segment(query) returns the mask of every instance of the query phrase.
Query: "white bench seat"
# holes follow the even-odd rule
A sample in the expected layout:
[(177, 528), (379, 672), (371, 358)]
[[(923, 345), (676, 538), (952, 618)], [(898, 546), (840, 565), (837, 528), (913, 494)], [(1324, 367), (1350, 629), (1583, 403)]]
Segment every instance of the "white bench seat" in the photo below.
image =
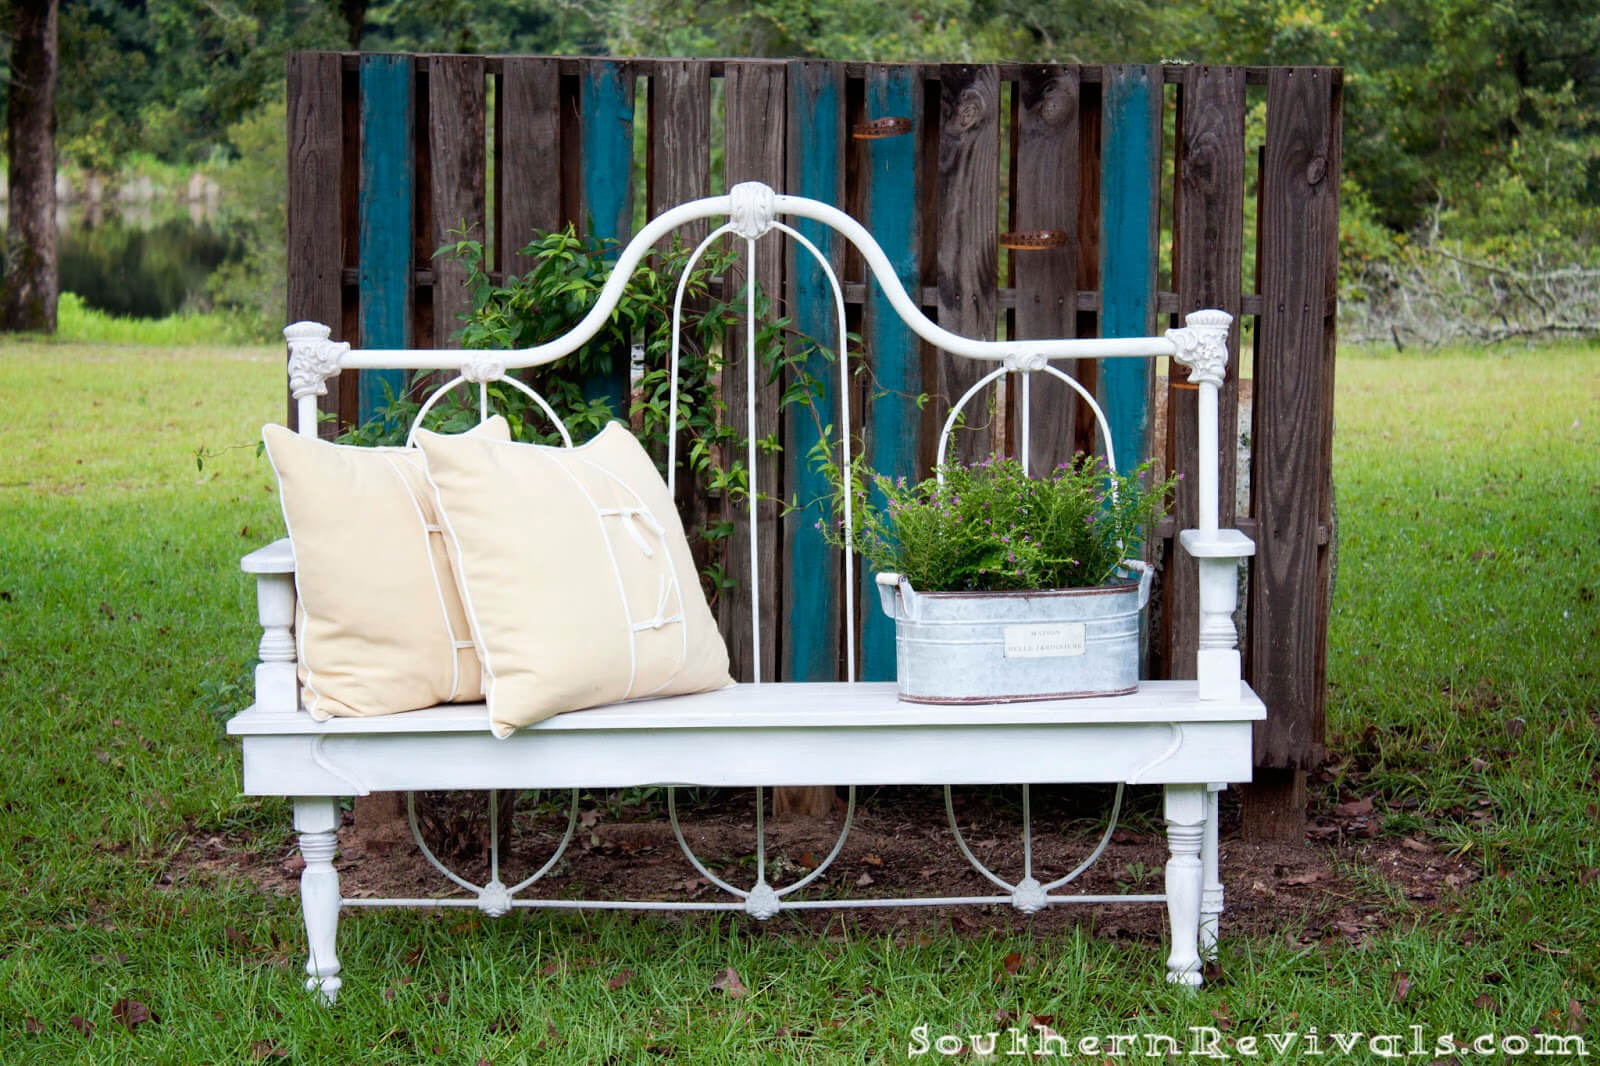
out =
[[(620, 787), (654, 784), (737, 786), (1118, 782), (1205, 783), (1249, 778), (1251, 723), (1267, 713), (1261, 701), (1245, 687), (1239, 701), (1198, 701), (1195, 681), (1147, 681), (1133, 694), (1108, 698), (990, 704), (932, 705), (900, 702), (893, 683), (740, 684), (715, 692), (627, 703), (555, 716), (502, 740), (491, 735), (483, 703), (454, 704), (374, 718), (337, 718), (318, 723), (305, 713), (247, 709), (228, 722), (228, 734), (244, 738), (244, 790), (255, 795), (347, 795), (389, 790)], [(827, 767), (827, 782), (817, 782), (817, 767)]]

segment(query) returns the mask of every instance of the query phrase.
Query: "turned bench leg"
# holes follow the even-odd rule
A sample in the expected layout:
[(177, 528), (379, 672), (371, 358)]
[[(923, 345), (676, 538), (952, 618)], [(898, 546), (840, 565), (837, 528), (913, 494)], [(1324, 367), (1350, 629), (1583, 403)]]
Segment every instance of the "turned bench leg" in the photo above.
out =
[(1220, 918), (1224, 907), (1223, 888), (1219, 878), (1218, 851), (1218, 804), (1219, 792), (1225, 785), (1213, 784), (1206, 787), (1206, 807), (1202, 851), (1203, 880), (1199, 934), (1199, 953), (1204, 961), (1216, 960)]
[(1165, 786), (1165, 813), (1170, 853), (1165, 873), (1165, 883), (1172, 949), (1167, 962), (1168, 982), (1197, 986), (1202, 980), (1199, 940), (1204, 873), (1201, 857), (1208, 803), (1206, 786), (1202, 785), (1169, 785)]
[(294, 824), (299, 836), (299, 847), (306, 864), (301, 877), (301, 902), (308, 943), (306, 990), (317, 993), (325, 1004), (333, 1005), (341, 984), (340, 965), (335, 952), (336, 927), (341, 903), (337, 873), (332, 862), (337, 846), (336, 831), (340, 821), (338, 799), (331, 797), (297, 797), (294, 801)]

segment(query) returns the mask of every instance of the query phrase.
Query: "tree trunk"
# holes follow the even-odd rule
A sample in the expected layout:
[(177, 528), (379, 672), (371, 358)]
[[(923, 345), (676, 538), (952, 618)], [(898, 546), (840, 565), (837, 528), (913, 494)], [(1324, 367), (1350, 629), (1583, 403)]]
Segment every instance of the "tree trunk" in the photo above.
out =
[(359, 50), (364, 26), (365, 15), (368, 5), (368, 0), (340, 0), (339, 9), (347, 28), (347, 43), (352, 50)]
[(56, 331), (58, 286), (55, 179), (54, 105), (57, 58), (58, 0), (14, 0), (7, 122), (9, 158), (9, 208), (4, 250), (4, 284), (0, 292), (0, 330)]

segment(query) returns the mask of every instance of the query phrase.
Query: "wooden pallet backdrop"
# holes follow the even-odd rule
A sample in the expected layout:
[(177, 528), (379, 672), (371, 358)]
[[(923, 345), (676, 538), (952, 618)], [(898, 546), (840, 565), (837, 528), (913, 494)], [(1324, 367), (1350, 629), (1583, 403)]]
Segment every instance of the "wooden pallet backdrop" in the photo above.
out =
[[(444, 345), (468, 303), (459, 265), (431, 258), (462, 224), (490, 225), (495, 269), (515, 273), (527, 266), (515, 254), (535, 232), (565, 225), (626, 239), (640, 196), (649, 213), (750, 179), (843, 206), (878, 236), (907, 286), (942, 325), (969, 336), (1147, 335), (1199, 307), (1221, 307), (1241, 318), (1222, 409), (1224, 442), (1239, 431), (1238, 340), (1245, 336), (1253, 452), (1247, 512), (1236, 514), (1233, 451), (1224, 447), (1223, 518), (1258, 539), (1249, 579), (1246, 674), (1272, 711), (1257, 733), (1258, 766), (1302, 770), (1321, 757), (1330, 560), (1332, 411), (1341, 77), (1337, 69), (1165, 66), (884, 65), (806, 61), (721, 61), (312, 53), (289, 57), (289, 320), (315, 319), (362, 348)], [(928, 470), (937, 428), (911, 398), (923, 391), (954, 399), (981, 371), (916, 344), (836, 237), (802, 224), (843, 272), (850, 312), (880, 390), (860, 397), (861, 434), (876, 469), (915, 475)], [(829, 680), (841, 671), (840, 563), (809, 528), (815, 513), (780, 516), (770, 504), (763, 515), (763, 671), (780, 679)], [(1111, 412), (1119, 456), (1156, 454), (1181, 472), (1194, 461), (1194, 393), (1140, 360), (1111, 360), (1082, 374)], [(1172, 550), (1172, 529), (1193, 523), (1194, 498), (1185, 490), (1160, 539), (1166, 574), (1150, 637), (1153, 676), (1193, 676), (1197, 606), (1192, 561)], [(761, 483), (783, 498), (815, 499), (824, 489), (803, 461), (816, 433), (808, 414), (778, 410), (779, 382), (760, 386), (757, 435), (778, 434), (783, 453), (762, 459)], [(761, 283), (812, 336), (830, 336), (830, 299), (817, 272), (796, 270), (792, 256), (759, 265)], [(1039, 421), (1031, 436), (1034, 465), (1053, 465), (1090, 440), (1063, 387), (1044, 379), (1033, 384), (1038, 399), (1070, 417)], [(867, 679), (893, 676), (892, 627), (864, 594), (862, 660)], [(347, 425), (381, 396), (382, 376), (346, 374), (326, 404)], [(737, 671), (749, 677), (748, 590), (737, 589), (719, 604)], [(1066, 239), (1045, 251), (1004, 252), (997, 239), (1004, 230), (1058, 230)], [(731, 341), (724, 399), (743, 433), (744, 352)], [(910, 119), (910, 134), (874, 139), (853, 137), (856, 124), (884, 116)], [(960, 444), (969, 456), (991, 447), (1006, 418), (987, 421)], [(748, 572), (738, 537), (727, 570)]]

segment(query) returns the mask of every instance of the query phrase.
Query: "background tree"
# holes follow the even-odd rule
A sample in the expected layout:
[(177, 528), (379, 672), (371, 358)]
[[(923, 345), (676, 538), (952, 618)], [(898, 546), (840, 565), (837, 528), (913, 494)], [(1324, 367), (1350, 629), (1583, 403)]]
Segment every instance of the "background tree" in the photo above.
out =
[(0, 329), (55, 331), (58, 293), (55, 176), (55, 125), (54, 94), (56, 77), (58, 8), (56, 0), (16, 0), (11, 9), (12, 27), (7, 104), (7, 130), (9, 203), (5, 242), (3, 291), (0, 295)]

